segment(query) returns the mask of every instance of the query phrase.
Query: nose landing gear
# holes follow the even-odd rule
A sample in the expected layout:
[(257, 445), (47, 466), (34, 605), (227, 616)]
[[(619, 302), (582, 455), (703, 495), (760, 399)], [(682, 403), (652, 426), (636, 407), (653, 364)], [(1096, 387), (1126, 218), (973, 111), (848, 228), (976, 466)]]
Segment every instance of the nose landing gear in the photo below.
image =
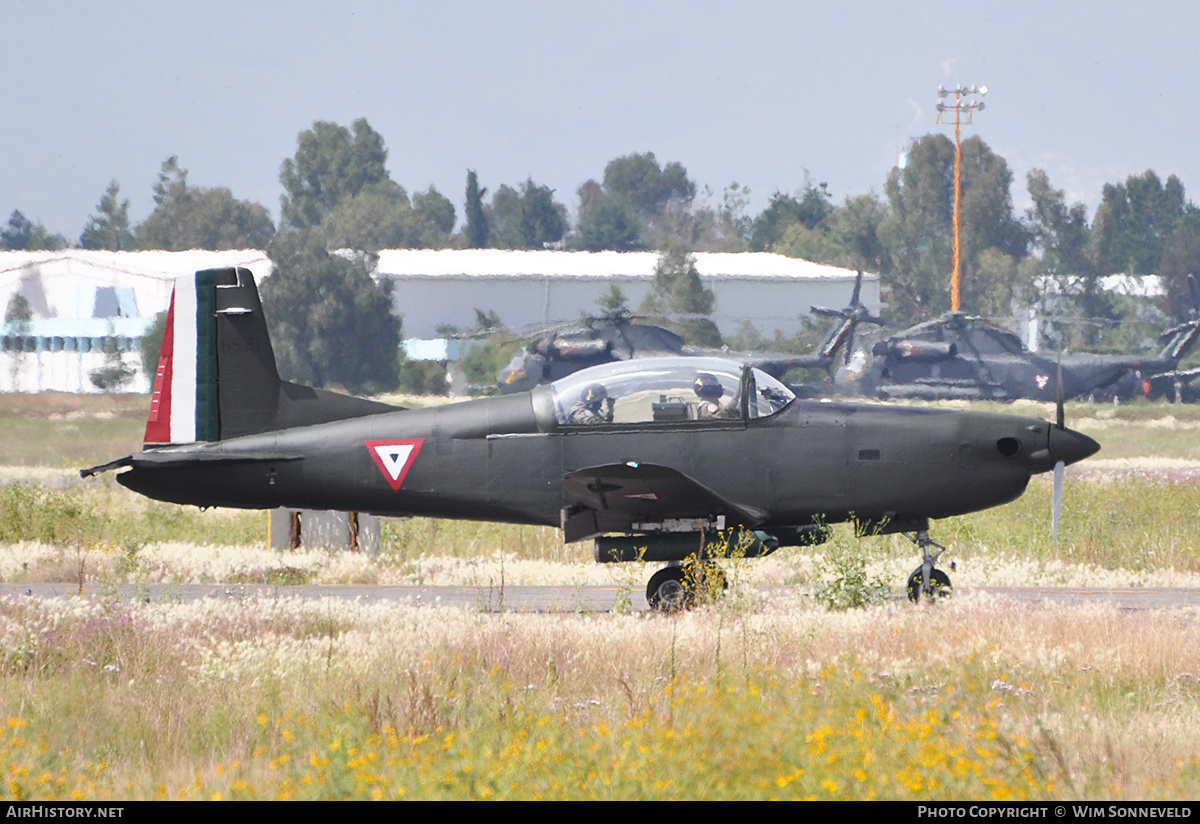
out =
[[(921, 548), (923, 557), (922, 563), (908, 578), (906, 588), (908, 598), (914, 602), (919, 602), (923, 596), (926, 600), (935, 601), (948, 597), (953, 593), (949, 576), (943, 571), (934, 567), (941, 554), (945, 551), (945, 547), (933, 541), (930, 537), (926, 526), (913, 534), (902, 533), (911, 541), (917, 544)], [(936, 547), (938, 551), (934, 553), (930, 547)]]

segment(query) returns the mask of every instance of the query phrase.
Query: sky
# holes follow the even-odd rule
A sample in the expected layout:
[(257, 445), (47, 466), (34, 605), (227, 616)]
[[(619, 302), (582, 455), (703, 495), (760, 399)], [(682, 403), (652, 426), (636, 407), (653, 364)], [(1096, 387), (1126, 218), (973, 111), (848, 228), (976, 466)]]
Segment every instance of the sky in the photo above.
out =
[(1200, 4), (1144, 2), (753, 2), (536, 2), (315, 2), (271, 0), (228, 2), (0, 0), (0, 129), (0, 223), (15, 209), (74, 240), (112, 179), (118, 182), (135, 224), (151, 213), (153, 185), (164, 159), (177, 154), (193, 185), (229, 187), (237, 197), (261, 202), (279, 221), (279, 165), (296, 151), (298, 134), (320, 119), (346, 125), (364, 116), (387, 143), (391, 176), (411, 193), (434, 186), (455, 203), (461, 224), (466, 172), (472, 168), (489, 191), (533, 177), (575, 213), (578, 187), (618, 155), (652, 151), (661, 163), (680, 161), (700, 188), (719, 193), (733, 181), (751, 188), (750, 215), (762, 211), (773, 193), (825, 182), (835, 201), (872, 191), (882, 195), (886, 177), (910, 139), (953, 128), (935, 124), (938, 85), (987, 85), (986, 107), (963, 135), (978, 135), (1010, 164), (1017, 212), (1028, 206), (1024, 177), (1033, 167), (1047, 169), (1052, 185), (1094, 210), (1105, 185), (1152, 168), (1161, 178), (1178, 174), (1193, 201), (1200, 201), (1200, 155), (1195, 144), (1200, 113), (1191, 85), (1200, 75)]

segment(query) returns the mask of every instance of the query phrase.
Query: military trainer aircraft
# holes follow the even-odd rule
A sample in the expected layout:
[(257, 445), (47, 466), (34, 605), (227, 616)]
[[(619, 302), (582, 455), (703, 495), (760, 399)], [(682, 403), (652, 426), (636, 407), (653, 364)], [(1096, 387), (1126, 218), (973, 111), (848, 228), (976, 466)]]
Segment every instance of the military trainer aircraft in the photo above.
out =
[(182, 504), (252, 508), (310, 508), (560, 526), (568, 543), (593, 538), (596, 560), (665, 562), (646, 588), (649, 603), (660, 610), (687, 606), (701, 583), (723, 580), (715, 559), (723, 555), (762, 556), (782, 547), (820, 543), (831, 523), (853, 521), (866, 532), (908, 532), (924, 556), (907, 583), (911, 598), (932, 597), (949, 589), (949, 578), (934, 566), (942, 549), (929, 535), (929, 521), (999, 505), (1021, 496), (1032, 475), (1086, 458), (1100, 449), (1095, 441), (1060, 424), (1033, 418), (986, 413), (803, 401), (763, 371), (719, 358), (638, 359), (591, 368), (525, 392), (420, 409), (405, 409), (280, 381), (253, 275), (241, 268), (204, 271), (175, 283), (142, 451), (81, 471), (83, 477), (119, 468), (118, 482), (149, 497)]

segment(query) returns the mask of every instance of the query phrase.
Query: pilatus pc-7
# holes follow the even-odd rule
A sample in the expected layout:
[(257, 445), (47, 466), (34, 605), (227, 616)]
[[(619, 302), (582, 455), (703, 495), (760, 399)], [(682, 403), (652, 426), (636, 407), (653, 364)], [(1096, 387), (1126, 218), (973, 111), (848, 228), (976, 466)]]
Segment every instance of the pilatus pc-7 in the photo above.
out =
[(825, 540), (828, 524), (850, 521), (872, 533), (907, 532), (922, 551), (922, 561), (907, 582), (910, 597), (931, 596), (949, 587), (949, 578), (934, 565), (942, 549), (929, 535), (930, 521), (1004, 504), (1022, 495), (1032, 475), (1086, 458), (1099, 450), (1095, 441), (1056, 422), (991, 413), (805, 401), (755, 367), (717, 358), (647, 358), (596, 366), (526, 392), (410, 410), (280, 381), (253, 276), (245, 269), (208, 270), (176, 281), (142, 451), (80, 472), (84, 476), (119, 468), (118, 482), (151, 498), (183, 504), (248, 508), (294, 507), (558, 526), (568, 543), (592, 539), (597, 561), (653, 561), (667, 565), (650, 578), (646, 598), (656, 609), (688, 605), (698, 581), (723, 579), (716, 561), (727, 551), (750, 557)]

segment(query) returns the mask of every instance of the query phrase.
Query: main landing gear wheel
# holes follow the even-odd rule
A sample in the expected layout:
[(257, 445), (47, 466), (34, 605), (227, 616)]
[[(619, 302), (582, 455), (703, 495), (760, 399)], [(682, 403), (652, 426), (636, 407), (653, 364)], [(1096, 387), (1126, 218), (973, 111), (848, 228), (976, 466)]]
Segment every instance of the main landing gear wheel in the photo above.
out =
[(692, 609), (698, 602), (710, 602), (723, 595), (728, 586), (727, 575), (720, 565), (712, 562), (699, 562), (663, 568), (654, 574), (647, 585), (646, 598), (651, 608), (660, 611), (674, 611)]
[[(929, 593), (926, 597), (930, 600), (937, 601), (950, 596), (952, 592), (951, 582), (948, 575), (940, 569), (933, 569), (930, 574)], [(921, 601), (923, 582), (923, 567), (918, 567), (909, 577), (907, 583), (907, 594), (909, 599), (914, 602)]]
[(652, 610), (671, 612), (684, 610), (690, 608), (694, 601), (694, 592), (685, 584), (686, 573), (682, 567), (667, 567), (655, 573), (648, 583), (646, 591), (647, 601)]

